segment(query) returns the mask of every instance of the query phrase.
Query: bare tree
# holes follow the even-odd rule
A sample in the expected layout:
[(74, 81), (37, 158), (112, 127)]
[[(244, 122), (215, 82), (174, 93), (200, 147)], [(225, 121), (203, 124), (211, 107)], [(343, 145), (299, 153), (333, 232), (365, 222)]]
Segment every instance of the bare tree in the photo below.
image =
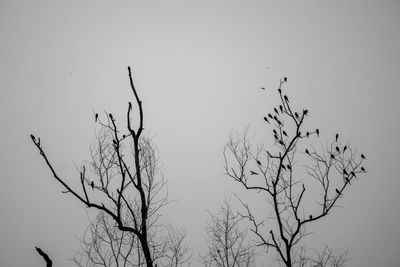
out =
[[(144, 117), (142, 103), (133, 82), (130, 67), (128, 67), (129, 79), (132, 92), (137, 105), (137, 116), (138, 120), (135, 128), (131, 120), (133, 109), (132, 102), (128, 103), (126, 118), (126, 130), (121, 130), (117, 123), (116, 118), (110, 113), (106, 113), (106, 120), (102, 122), (96, 112), (95, 121), (99, 123), (102, 128), (97, 140), (98, 144), (92, 152), (92, 156), (98, 156), (98, 160), (94, 162), (92, 166), (96, 173), (92, 178), (84, 164), (79, 171), (80, 190), (72, 188), (54, 168), (42, 145), (39, 137), (31, 136), (31, 138), (54, 177), (65, 189), (64, 193), (69, 193), (83, 203), (86, 207), (96, 209), (105, 213), (113, 219), (119, 230), (133, 234), (139, 241), (147, 267), (152, 267), (154, 260), (153, 250), (149, 241), (149, 227), (156, 222), (158, 210), (167, 203), (167, 195), (159, 197), (158, 193), (163, 186), (164, 182), (161, 174), (157, 172), (157, 155), (150, 139), (143, 136)], [(130, 218), (130, 220), (123, 219)]]
[(318, 149), (308, 142), (314, 142), (321, 134), (320, 129), (310, 130), (306, 129), (305, 122), (309, 114), (308, 109), (295, 110), (287, 95), (283, 93), (283, 84), (287, 82), (286, 76), (280, 83), (278, 90), (279, 98), (279, 105), (273, 108), (273, 112), (266, 115), (264, 119), (267, 126), (271, 126), (274, 140), (274, 147), (270, 150), (265, 149), (263, 145), (253, 147), (246, 132), (241, 136), (231, 137), (224, 150), (225, 168), (226, 174), (249, 191), (261, 193), (272, 208), (271, 217), (275, 225), (269, 225), (269, 232), (263, 220), (257, 219), (254, 215), (254, 211), (246, 204), (242, 202), (246, 212), (243, 216), (251, 222), (252, 227), (251, 231), (257, 236), (259, 246), (263, 246), (274, 249), (285, 266), (292, 266), (296, 261), (293, 257), (293, 249), (307, 233), (307, 227), (327, 216), (351, 185), (355, 178), (366, 172), (362, 164), (365, 159), (364, 154), (358, 154), (349, 144), (342, 141), (337, 133), (331, 143)]
[(339, 267), (343, 267), (349, 261), (348, 254), (347, 250), (338, 251), (334, 252), (332, 249), (325, 245), (323, 249), (320, 251), (313, 249), (308, 249), (304, 246), (299, 247), (299, 252), (296, 258), (297, 259), (296, 264), (300, 267)]
[(219, 212), (215, 214), (209, 213), (211, 220), (206, 228), (207, 234), (207, 245), (208, 247), (205, 255), (200, 255), (200, 260), (205, 266), (240, 267), (244, 267), (255, 266), (255, 250), (253, 245), (251, 245), (247, 239), (247, 232), (245, 229), (241, 229), (240, 223), (242, 218), (239, 214), (234, 212), (230, 203), (230, 200), (225, 199), (224, 203)]
[(175, 267), (186, 266), (190, 266), (192, 262), (192, 258), (193, 254), (191, 249), (187, 243), (186, 237), (186, 233), (184, 230), (178, 229), (172, 226), (173, 225), (168, 225), (166, 231), (167, 235), (165, 241), (165, 252), (163, 256), (163, 266)]

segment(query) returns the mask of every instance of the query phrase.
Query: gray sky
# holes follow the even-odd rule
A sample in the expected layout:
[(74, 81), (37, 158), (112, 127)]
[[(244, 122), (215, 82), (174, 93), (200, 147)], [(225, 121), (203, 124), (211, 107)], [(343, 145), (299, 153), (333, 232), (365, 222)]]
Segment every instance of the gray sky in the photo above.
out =
[(127, 103), (131, 98), (126, 67), (133, 66), (135, 83), (144, 102), (146, 129), (155, 135), (163, 166), (163, 172), (169, 180), (170, 198), (181, 200), (166, 210), (165, 219), (186, 229), (197, 254), (204, 246), (204, 229), (208, 216), (205, 210), (217, 210), (226, 193), (238, 188), (223, 172), (222, 150), (232, 129), (242, 130), (249, 124), (253, 135), (271, 137), (261, 118), (272, 107), (279, 78), (288, 76), (287, 92), (298, 107), (309, 107), (311, 115), (308, 126), (322, 129), (322, 142), (328, 141), (337, 131), (367, 156), (367, 174), (354, 185), (342, 201), (344, 209), (336, 209), (329, 218), (316, 224), (309, 242), (328, 244), (335, 248), (348, 248), (352, 259), (349, 266), (399, 266), (400, 222), (398, 161), (400, 157), (398, 108), (400, 76), (400, 3), (396, 1), (223, 1), (149, 1), (69, 1), (4, 1), (0, 2), (0, 110), (1, 114), (0, 153), (1, 180), (0, 191), (0, 266), (43, 266), (42, 260), (33, 249), (37, 244), (50, 253), (59, 266), (70, 266), (68, 259), (78, 247), (77, 239), (87, 225), (87, 211), (76, 199), (61, 193), (61, 186), (54, 181), (29, 138), (30, 132), (39, 135), (57, 170), (73, 184), (78, 185), (78, 177), (73, 166), (87, 159), (94, 128), (93, 111), (107, 110), (120, 117), (124, 115)]

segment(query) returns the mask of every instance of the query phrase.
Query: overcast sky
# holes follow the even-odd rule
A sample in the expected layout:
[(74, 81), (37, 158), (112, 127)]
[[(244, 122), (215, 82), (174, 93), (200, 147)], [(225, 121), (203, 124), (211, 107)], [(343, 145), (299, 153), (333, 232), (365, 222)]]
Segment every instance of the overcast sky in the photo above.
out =
[(169, 182), (170, 198), (179, 200), (166, 210), (164, 219), (186, 230), (197, 255), (204, 247), (204, 228), (208, 219), (207, 210), (216, 211), (221, 204), (226, 194), (239, 188), (224, 175), (222, 150), (232, 129), (242, 130), (249, 124), (251, 133), (270, 142), (272, 137), (261, 119), (274, 103), (279, 79), (286, 75), (289, 81), (286, 90), (296, 106), (310, 109), (309, 127), (322, 129), (321, 143), (327, 142), (337, 132), (367, 156), (366, 168), (369, 172), (354, 183), (341, 202), (344, 208), (334, 210), (329, 217), (316, 223), (310, 242), (348, 249), (351, 260), (349, 266), (400, 266), (400, 227), (400, 178), (398, 172), (400, 153), (399, 137), (400, 31), (400, 3), (396, 1), (250, 1), (97, 1), (12, 1), (1, 0), (0, 5), (0, 110), (1, 117), (0, 151), (0, 267), (44, 266), (43, 261), (33, 249), (36, 244), (52, 255), (57, 266), (72, 266), (68, 260), (79, 247), (77, 240), (86, 228), (88, 212), (77, 200), (61, 192), (62, 188), (52, 177), (29, 138), (30, 132), (39, 135), (56, 169), (72, 184), (78, 186), (78, 178), (74, 165), (88, 159), (90, 145), (95, 127), (92, 112), (106, 110), (123, 119), (128, 101), (132, 100), (126, 66), (132, 65), (135, 83), (144, 103), (145, 129), (155, 136), (163, 166), (162, 170)]

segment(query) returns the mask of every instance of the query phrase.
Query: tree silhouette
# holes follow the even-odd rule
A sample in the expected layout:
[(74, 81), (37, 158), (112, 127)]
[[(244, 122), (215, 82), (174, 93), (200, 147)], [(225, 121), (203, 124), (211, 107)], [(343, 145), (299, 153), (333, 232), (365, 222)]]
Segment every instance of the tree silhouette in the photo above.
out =
[(230, 200), (225, 199), (225, 201), (219, 212), (215, 214), (210, 213), (210, 221), (206, 229), (207, 233), (207, 250), (205, 254), (200, 256), (200, 261), (207, 267), (215, 266), (222, 267), (246, 267), (255, 266), (255, 250), (253, 245), (248, 242), (246, 229), (241, 229), (240, 225), (242, 218), (238, 213), (234, 212), (230, 203)]
[[(365, 158), (364, 154), (359, 155), (349, 144), (344, 145), (337, 134), (328, 146), (318, 149), (310, 143), (320, 137), (321, 132), (318, 128), (314, 130), (308, 130), (304, 124), (309, 114), (308, 109), (294, 110), (288, 97), (283, 94), (283, 86), (287, 79), (280, 80), (278, 92), (283, 112), (274, 116), (267, 114), (274, 119), (265, 126), (273, 126), (274, 145), (271, 150), (265, 149), (263, 145), (253, 147), (248, 137), (247, 130), (242, 136), (232, 136), (224, 149), (225, 173), (249, 191), (262, 194), (272, 208), (273, 225), (266, 225), (263, 220), (255, 218), (253, 211), (246, 203), (242, 202), (246, 212), (243, 216), (249, 220), (252, 226), (251, 230), (257, 237), (259, 246), (263, 246), (274, 249), (285, 266), (292, 266), (298, 260), (294, 258), (294, 248), (307, 233), (307, 227), (327, 216), (350, 186), (350, 182), (366, 170), (361, 165)], [(253, 169), (257, 170), (258, 175), (254, 175)], [(338, 150), (336, 148), (347, 147)]]
[[(126, 128), (124, 132), (117, 125), (116, 120), (111, 113), (106, 113), (106, 120), (101, 122), (100, 117), (95, 116), (96, 122), (100, 124), (101, 130), (100, 135), (101, 139), (96, 146), (94, 153), (99, 157), (92, 166), (95, 171), (95, 177), (90, 179), (85, 164), (79, 171), (79, 178), (82, 190), (73, 189), (55, 169), (49, 159), (38, 137), (31, 134), (31, 138), (54, 177), (65, 189), (64, 193), (68, 193), (75, 197), (87, 207), (102, 211), (113, 219), (119, 230), (131, 233), (138, 238), (145, 260), (146, 266), (153, 267), (153, 258), (149, 241), (149, 234), (148, 230), (158, 216), (154, 215), (167, 203), (166, 194), (160, 197), (158, 194), (165, 183), (162, 176), (158, 171), (157, 156), (151, 140), (143, 135), (144, 117), (142, 103), (134, 85), (130, 67), (128, 67), (130, 86), (137, 105), (137, 127), (133, 126), (131, 120), (133, 109), (131, 101), (129, 103), (126, 115)], [(90, 192), (87, 188), (93, 188)], [(136, 209), (131, 205), (137, 205)], [(128, 216), (131, 220), (125, 220)], [(97, 182), (92, 182), (95, 178)]]

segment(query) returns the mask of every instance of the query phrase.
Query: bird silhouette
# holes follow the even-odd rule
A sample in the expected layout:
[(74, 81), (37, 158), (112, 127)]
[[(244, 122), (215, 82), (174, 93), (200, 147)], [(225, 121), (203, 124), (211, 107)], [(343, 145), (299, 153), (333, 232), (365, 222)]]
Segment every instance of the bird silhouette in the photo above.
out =
[(275, 113), (278, 114), (280, 113), (278, 111), (275, 107), (274, 109)]
[(307, 139), (309, 137), (310, 133), (308, 132), (306, 132)]
[(95, 182), (91, 181), (91, 187), (93, 191), (94, 189), (94, 183)]
[(308, 110), (306, 109), (304, 109), (303, 112), (304, 115), (307, 115), (308, 114)]
[(347, 171), (345, 170), (347, 169), (343, 169), (343, 174), (348, 175)]
[(341, 194), (339, 190), (337, 189), (335, 189), (337, 194), (340, 196)]
[(309, 149), (305, 149), (305, 153), (309, 155), (310, 155), (309, 151), (307, 150)]
[(284, 130), (282, 131), (284, 136), (287, 136), (287, 134)]
[(283, 106), (281, 105), (279, 105), (279, 108), (282, 113), (283, 113)]
[(273, 128), (273, 132), (276, 136), (277, 135), (277, 131), (274, 129)]
[(346, 176), (345, 179), (346, 183), (349, 183), (351, 185), (350, 181)]
[(35, 141), (35, 136), (32, 134), (30, 134), (31, 139), (34, 141)]
[(282, 92), (280, 88), (279, 87), (278, 91), (280, 95), (281, 93)]
[(335, 157), (332, 153), (331, 155), (331, 158), (334, 159), (335, 159)]
[(361, 171), (366, 172), (365, 168), (363, 167), (361, 167)]
[(254, 171), (250, 170), (250, 174), (253, 175), (258, 175), (258, 173)]
[(287, 82), (287, 77), (284, 77), (284, 82)]
[(261, 165), (261, 163), (258, 159), (257, 161), (257, 164), (260, 165)]
[(268, 114), (268, 116), (270, 119), (274, 119), (273, 118), (271, 114)]
[(281, 168), (284, 169), (286, 172), (286, 168), (282, 163)]
[(97, 122), (98, 118), (98, 113), (96, 113), (95, 116), (95, 122)]
[(291, 167), (288, 163), (287, 168), (289, 170), (291, 170)]
[(289, 103), (289, 100), (286, 94), (284, 97), (284, 100)]
[(269, 122), (267, 118), (268, 117), (264, 117), (264, 119), (268, 124)]
[(340, 150), (338, 146), (336, 146), (336, 150), (339, 154), (340, 152)]
[(336, 134), (335, 139), (337, 143), (339, 135), (339, 134)]
[(297, 112), (295, 112), (295, 118), (298, 119), (299, 119), (299, 116)]
[(347, 145), (345, 145), (343, 149), (343, 153), (346, 151), (347, 147)]
[(361, 154), (361, 158), (363, 159), (367, 159), (366, 158), (364, 154)]
[(113, 120), (113, 116), (110, 112), (109, 116), (111, 120)]
[(356, 177), (355, 173), (353, 172), (355, 171), (351, 171), (351, 173), (352, 177)]
[(283, 147), (284, 146), (284, 142), (281, 140), (279, 140), (279, 145), (280, 143)]
[(311, 221), (313, 218), (313, 217), (310, 213), (309, 218)]
[(318, 138), (319, 136), (319, 129), (314, 130), (316, 131)]
[(265, 90), (265, 87), (261, 87), (262, 90)]

